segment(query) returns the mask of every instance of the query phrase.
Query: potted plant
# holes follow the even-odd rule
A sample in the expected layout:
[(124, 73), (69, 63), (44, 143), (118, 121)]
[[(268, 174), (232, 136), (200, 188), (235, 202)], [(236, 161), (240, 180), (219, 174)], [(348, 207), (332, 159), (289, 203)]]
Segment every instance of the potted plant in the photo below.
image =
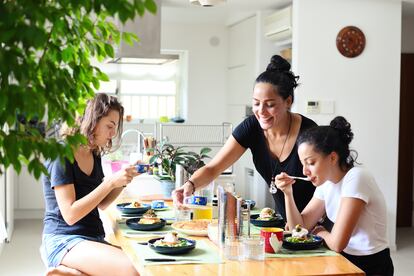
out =
[(154, 176), (161, 182), (163, 193), (166, 197), (170, 197), (172, 192), (175, 187), (175, 173), (177, 165), (182, 165), (184, 169), (188, 170), (189, 173), (193, 173), (197, 169), (201, 167), (205, 164), (203, 160), (204, 158), (208, 158), (210, 157), (206, 154), (212, 150), (208, 148), (202, 148), (199, 154), (191, 151), (187, 152), (182, 146), (176, 147), (174, 145), (163, 142), (154, 148), (146, 149), (150, 151), (153, 155), (148, 162), (152, 165), (159, 166), (159, 174)]
[(175, 183), (175, 177), (176, 165), (182, 165), (187, 172), (191, 174), (195, 172), (199, 168), (205, 165), (204, 158), (211, 158), (207, 154), (212, 150), (206, 147), (202, 148), (199, 153), (191, 151), (185, 151), (183, 146), (175, 147), (174, 145), (162, 142), (156, 147), (148, 150), (152, 151), (155, 154), (150, 158), (149, 163), (153, 165), (161, 165), (161, 170), (157, 178), (161, 180), (168, 180)]
[[(130, 44), (138, 40), (135, 34), (119, 31), (111, 19), (116, 17), (122, 24), (139, 16), (147, 16), (147, 12), (157, 13), (157, 4), (154, 0), (136, 1), (85, 1), (47, 1), (25, 2), (24, 6), (21, 1), (2, 1), (0, 5), (0, 61), (1, 67), (0, 80), (0, 176), (11, 164), (19, 174), (22, 167), (27, 165), (28, 171), (37, 178), (47, 173), (42, 160), (46, 159), (67, 158), (73, 162), (73, 148), (86, 143), (86, 138), (79, 134), (67, 136), (63, 144), (53, 137), (56, 121), (66, 122), (69, 127), (75, 126), (76, 116), (84, 110), (87, 100), (93, 97), (95, 90), (99, 88), (101, 81), (109, 81), (108, 76), (99, 69), (93, 60), (103, 61), (108, 58), (114, 58), (114, 47), (123, 40)], [(40, 123), (32, 124), (22, 123), (18, 115), (24, 113), (26, 122), (37, 121), (37, 118), (47, 118), (43, 121), (47, 136), (38, 128)]]
[(186, 159), (183, 165), (184, 169), (191, 175), (197, 170), (205, 165), (204, 159), (207, 158), (211, 158), (211, 157), (207, 155), (210, 151), (211, 153), (211, 148), (205, 147), (200, 150), (200, 153), (189, 151)]

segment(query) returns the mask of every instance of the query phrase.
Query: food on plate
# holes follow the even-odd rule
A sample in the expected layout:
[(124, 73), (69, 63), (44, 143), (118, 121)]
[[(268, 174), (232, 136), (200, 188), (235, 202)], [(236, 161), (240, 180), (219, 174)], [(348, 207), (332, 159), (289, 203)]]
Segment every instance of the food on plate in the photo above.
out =
[(292, 230), (292, 234), (291, 236), (286, 238), (286, 239), (288, 242), (297, 243), (308, 243), (316, 241), (312, 235), (308, 235), (308, 230), (304, 228), (299, 224), (295, 226), (296, 227)]
[(133, 201), (135, 202), (132, 202), (124, 207), (128, 208), (137, 208), (141, 207), (141, 204), (139, 202)]
[(275, 211), (273, 209), (266, 207), (262, 209), (258, 218), (256, 219), (259, 220), (271, 220), (275, 218)]
[(155, 241), (153, 245), (159, 247), (181, 247), (191, 245), (186, 239), (180, 238), (182, 239), (179, 238), (177, 233), (175, 232), (170, 232), (166, 234), (163, 239), (159, 239)]
[(208, 224), (212, 221), (208, 220), (191, 220), (193, 221), (189, 221), (175, 222), (173, 226), (179, 229), (194, 230), (198, 231), (207, 230), (208, 226)]
[(139, 224), (152, 224), (159, 223), (161, 221), (157, 216), (154, 210), (153, 209), (149, 209), (145, 214), (144, 212), (143, 218), (140, 219), (138, 223)]
[(297, 225), (296, 225), (294, 229), (292, 231), (292, 237), (301, 238), (306, 238), (307, 234), (308, 234), (308, 230), (304, 228), (299, 224)]

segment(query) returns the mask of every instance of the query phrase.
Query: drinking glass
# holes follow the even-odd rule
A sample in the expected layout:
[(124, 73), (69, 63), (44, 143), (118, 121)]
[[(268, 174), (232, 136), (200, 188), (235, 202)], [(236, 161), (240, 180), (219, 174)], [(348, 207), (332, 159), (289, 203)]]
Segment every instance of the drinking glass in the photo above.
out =
[(239, 238), (234, 236), (227, 236), (226, 238), (225, 236), (224, 253), (224, 258), (228, 260), (237, 260), (237, 261), (241, 259), (241, 248)]
[(192, 211), (188, 209), (180, 209), (176, 208), (175, 211), (175, 219), (177, 222), (180, 221), (190, 221), (191, 219)]
[(265, 258), (264, 242), (264, 238), (260, 236), (256, 235), (252, 236), (248, 237), (248, 236), (241, 237), (241, 255), (243, 260), (247, 260), (247, 259), (263, 261)]
[(209, 204), (203, 208), (199, 208), (201, 209), (194, 208), (193, 211), (193, 219), (210, 219), (210, 221), (213, 217), (213, 206), (210, 204)]

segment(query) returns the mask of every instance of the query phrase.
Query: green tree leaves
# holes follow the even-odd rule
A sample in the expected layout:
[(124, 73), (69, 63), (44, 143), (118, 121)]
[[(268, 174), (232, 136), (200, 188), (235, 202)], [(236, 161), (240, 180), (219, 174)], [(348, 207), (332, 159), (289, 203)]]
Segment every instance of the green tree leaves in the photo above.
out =
[[(55, 138), (45, 138), (41, 127), (50, 131), (58, 120), (65, 122), (70, 126), (74, 124), (76, 114), (81, 114), (88, 98), (92, 97), (94, 93), (93, 87), (98, 88), (100, 81), (107, 81), (108, 77), (90, 62), (91, 58), (102, 60), (115, 55), (113, 46), (120, 43), (121, 37), (131, 44), (137, 39), (135, 34), (121, 34), (112, 22), (113, 18), (118, 18), (122, 23), (146, 12), (156, 12), (157, 8), (154, 0), (82, 0), (78, 1), (62, 0), (41, 0), (37, 1), (17, 0), (9, 1), (0, 1), (0, 164), (7, 168), (11, 164), (18, 173), (24, 163), (35, 177), (39, 177), (42, 172), (46, 172), (42, 164), (43, 160), (49, 158), (65, 157), (73, 160), (72, 148), (86, 141), (84, 137), (77, 135), (68, 137), (65, 143), (59, 143)], [(18, 120), (19, 116), (25, 120)], [(4, 127), (10, 131), (3, 131)]]

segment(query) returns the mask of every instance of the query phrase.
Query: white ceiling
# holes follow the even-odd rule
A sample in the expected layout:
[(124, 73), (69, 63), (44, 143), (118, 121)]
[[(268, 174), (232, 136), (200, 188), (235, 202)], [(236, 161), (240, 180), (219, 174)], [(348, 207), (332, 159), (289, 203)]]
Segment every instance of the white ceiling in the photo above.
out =
[[(211, 23), (221, 25), (230, 25), (235, 22), (248, 16), (253, 14), (257, 11), (268, 11), (280, 9), (292, 3), (292, 0), (226, 0), (226, 2), (213, 7), (203, 7), (191, 4), (189, 0), (162, 0), (162, 18), (165, 22), (198, 23)], [(403, 0), (402, 11), (402, 16), (414, 16), (414, 0)]]
[(191, 4), (189, 0), (162, 0), (162, 20), (168, 22), (203, 23), (210, 23), (224, 25), (222, 24), (228, 25), (233, 23), (260, 10), (268, 11), (271, 10), (276, 10), (291, 4), (292, 0), (226, 0), (226, 2), (213, 7), (204, 7)]

